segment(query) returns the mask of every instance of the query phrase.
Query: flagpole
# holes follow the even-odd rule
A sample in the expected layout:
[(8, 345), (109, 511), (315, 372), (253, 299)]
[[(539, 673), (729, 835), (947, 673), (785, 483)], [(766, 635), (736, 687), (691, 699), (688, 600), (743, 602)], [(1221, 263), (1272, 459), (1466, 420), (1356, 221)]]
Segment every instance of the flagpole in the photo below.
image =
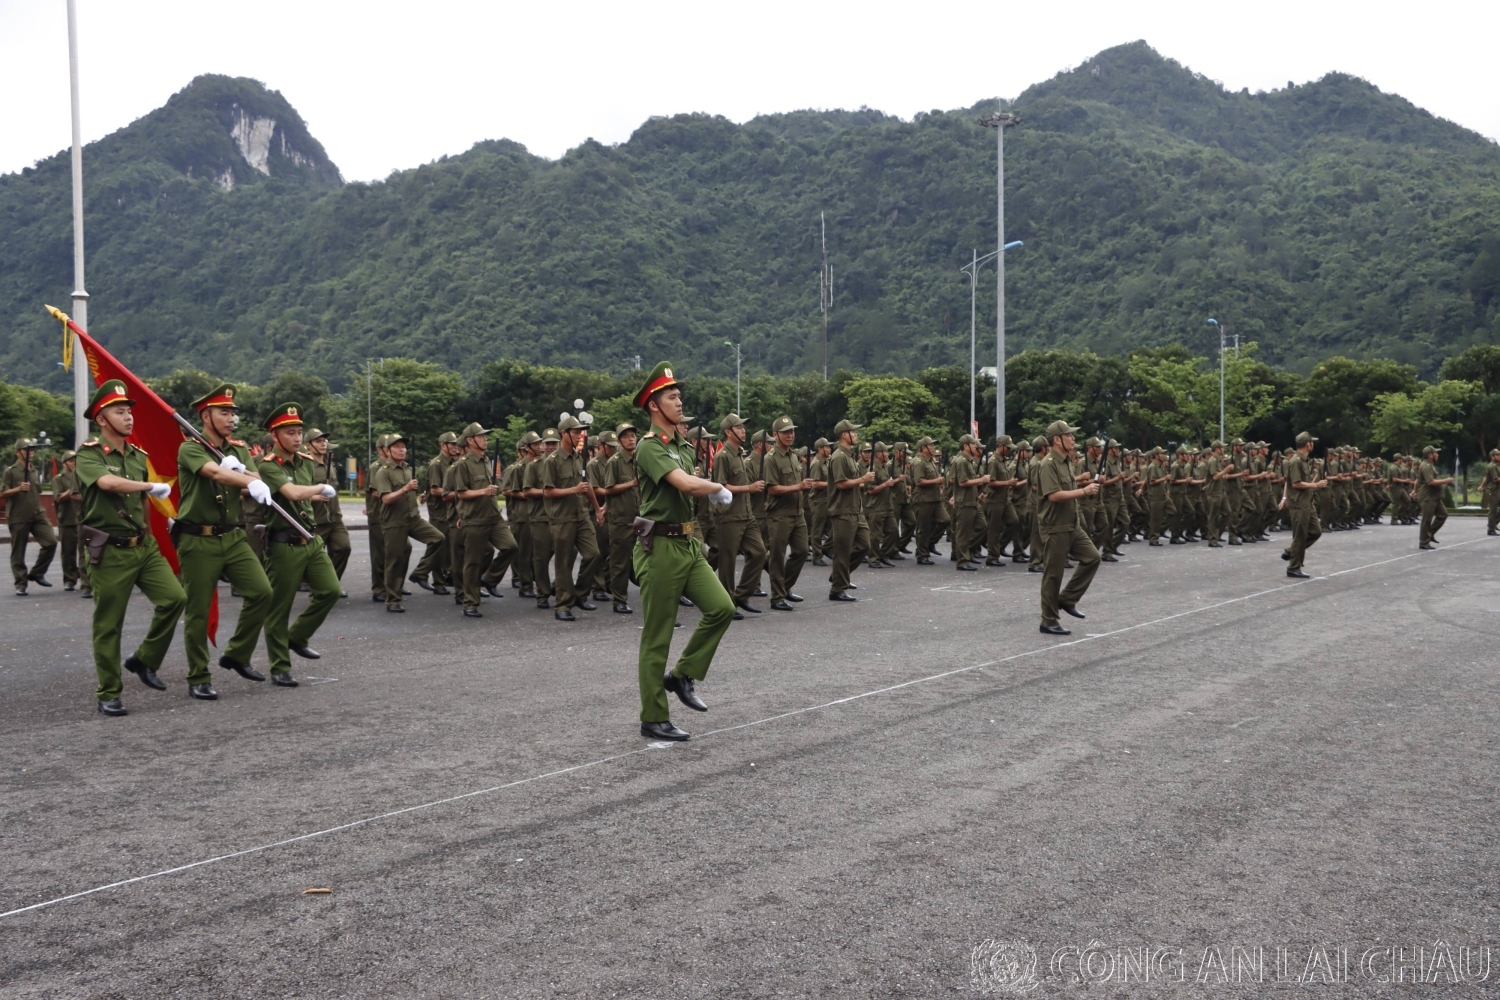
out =
[[(72, 148), (71, 152), (74, 242), (75, 289), (72, 294), (72, 317), (79, 327), (88, 330), (87, 302), (89, 293), (85, 292), (82, 163), (76, 5), (74, 0), (68, 0), (67, 5), (71, 104)], [(85, 415), (89, 398), (89, 372), (81, 341), (74, 333), (74, 353), (73, 381), (75, 412), (75, 450), (88, 438), (88, 421)]]

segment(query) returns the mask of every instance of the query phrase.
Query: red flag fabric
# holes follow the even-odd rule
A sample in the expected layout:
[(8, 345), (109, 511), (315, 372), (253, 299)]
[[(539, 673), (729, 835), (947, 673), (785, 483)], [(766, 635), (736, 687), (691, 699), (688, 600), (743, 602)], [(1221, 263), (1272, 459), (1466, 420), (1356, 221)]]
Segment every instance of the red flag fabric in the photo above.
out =
[[(96, 386), (111, 379), (123, 380), (135, 405), (133, 411), (135, 420), (130, 442), (147, 452), (150, 481), (171, 483), (171, 495), (164, 500), (150, 499), (148, 509), (149, 528), (174, 572), (180, 572), (179, 559), (169, 533), (168, 520), (176, 517), (180, 493), (177, 484), (177, 451), (185, 439), (173, 418), (173, 409), (73, 321), (68, 319), (65, 325), (77, 336)], [(208, 638), (217, 646), (216, 636), (219, 615), (216, 586), (208, 616)]]

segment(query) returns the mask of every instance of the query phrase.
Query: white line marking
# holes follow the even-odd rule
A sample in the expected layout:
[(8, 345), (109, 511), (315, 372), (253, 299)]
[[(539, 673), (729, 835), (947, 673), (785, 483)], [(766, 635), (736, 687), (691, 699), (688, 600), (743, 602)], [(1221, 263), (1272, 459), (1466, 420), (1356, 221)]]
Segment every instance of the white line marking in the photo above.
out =
[[(278, 841), (103, 885), (0, 913), (0, 919), (30, 912), (104, 891), (158, 878), (304, 841), (320, 838), (380, 821), (457, 802), (596, 767), (648, 752), (661, 744), (651, 744), (644, 747), (496, 785), (391, 811)], [(748, 722), (702, 733), (697, 739), (759, 726), (809, 713), (815, 712), (1048, 652), (1119, 635), (1152, 626), (1331, 578), (1416, 557), (1419, 551), (1260, 591), (1104, 633), (1096, 634), (942, 672)], [(1483, 536), (1445, 546), (1442, 552), (1483, 540)]]

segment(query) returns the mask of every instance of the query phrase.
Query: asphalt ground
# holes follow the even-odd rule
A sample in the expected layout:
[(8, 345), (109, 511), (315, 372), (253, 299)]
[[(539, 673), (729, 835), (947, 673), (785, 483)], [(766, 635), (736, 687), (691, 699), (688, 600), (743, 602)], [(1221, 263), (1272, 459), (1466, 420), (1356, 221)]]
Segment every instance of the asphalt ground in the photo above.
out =
[[(1435, 552), (1417, 552), (1415, 528), (1383, 526), (1327, 535), (1308, 555), (1309, 582), (1286, 579), (1276, 541), (1235, 548), (1127, 546), (1125, 562), (1102, 566), (1070, 641), (1038, 635), (1038, 577), (1013, 566), (960, 575), (948, 564), (855, 572), (861, 603), (830, 605), (819, 569), (804, 572), (799, 610), (735, 622), (701, 691), (711, 712), (673, 711), (694, 741), (653, 748), (637, 735), (637, 618), (596, 611), (567, 626), (511, 592), (464, 621), (450, 599), (417, 592), (399, 617), (368, 601), (363, 535), (346, 579), (352, 590), (314, 642), (325, 658), (295, 665), (304, 685), (284, 690), (216, 670), (217, 703), (189, 700), (180, 645), (168, 655), (160, 694), (127, 677), (125, 719), (95, 714), (87, 603), (57, 587), (0, 605), (0, 997), (606, 997), (1269, 996), (1334, 995), (1495, 995), (1500, 953), (1476, 979), (1500, 937), (1496, 639), (1500, 637), (1500, 562), (1480, 519), (1451, 519)], [(135, 599), (125, 649), (144, 633), (146, 604)], [(1392, 973), (1430, 983), (1381, 985)]]

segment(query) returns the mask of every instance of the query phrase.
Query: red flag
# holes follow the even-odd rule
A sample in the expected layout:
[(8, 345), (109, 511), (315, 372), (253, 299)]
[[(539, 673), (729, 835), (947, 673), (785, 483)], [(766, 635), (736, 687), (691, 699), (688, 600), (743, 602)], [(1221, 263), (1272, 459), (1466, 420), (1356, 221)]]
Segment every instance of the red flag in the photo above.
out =
[[(76, 335), (84, 352), (91, 376), (97, 386), (111, 379), (123, 380), (135, 405), (131, 442), (146, 451), (150, 481), (172, 483), (172, 492), (168, 498), (160, 500), (151, 498), (147, 508), (149, 530), (175, 573), (180, 571), (178, 556), (170, 536), (167, 519), (176, 518), (180, 492), (177, 485), (177, 451), (185, 439), (173, 418), (173, 409), (110, 354), (79, 326), (58, 311), (53, 312)], [(215, 646), (219, 613), (216, 584), (208, 615), (208, 637)], [(69, 360), (69, 351), (65, 349), (65, 363)]]

